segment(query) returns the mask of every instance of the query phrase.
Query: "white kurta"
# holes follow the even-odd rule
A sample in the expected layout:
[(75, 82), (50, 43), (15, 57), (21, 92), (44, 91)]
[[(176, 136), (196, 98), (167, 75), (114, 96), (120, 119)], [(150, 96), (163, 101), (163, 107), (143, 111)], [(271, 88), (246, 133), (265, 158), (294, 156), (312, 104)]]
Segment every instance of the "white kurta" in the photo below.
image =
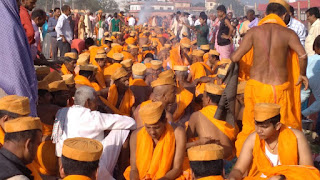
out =
[[(79, 137), (84, 137), (94, 139), (100, 141), (103, 145), (104, 149), (99, 163), (98, 179), (113, 179), (112, 174), (120, 153), (123, 144), (127, 138), (129, 134), (130, 130), (136, 129), (136, 125), (135, 120), (129, 117), (120, 115), (110, 114), (101, 113), (97, 111), (92, 111), (89, 109), (81, 106), (75, 105), (68, 108), (61, 109), (57, 112), (54, 129), (54, 134), (55, 132), (56, 124), (59, 124), (60, 132), (55, 139), (56, 143), (56, 155), (61, 158), (63, 144), (64, 140), (68, 138)], [(103, 132), (106, 130), (110, 130), (110, 133), (105, 137)]]

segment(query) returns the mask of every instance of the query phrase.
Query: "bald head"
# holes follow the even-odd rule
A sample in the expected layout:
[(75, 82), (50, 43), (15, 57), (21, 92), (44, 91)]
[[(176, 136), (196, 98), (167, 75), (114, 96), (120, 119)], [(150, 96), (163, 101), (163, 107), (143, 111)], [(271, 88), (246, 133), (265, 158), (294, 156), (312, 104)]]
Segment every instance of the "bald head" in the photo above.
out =
[(176, 92), (176, 87), (172, 85), (161, 85), (153, 88), (153, 100), (158, 101), (162, 101), (162, 102), (165, 106), (167, 105), (175, 102)]

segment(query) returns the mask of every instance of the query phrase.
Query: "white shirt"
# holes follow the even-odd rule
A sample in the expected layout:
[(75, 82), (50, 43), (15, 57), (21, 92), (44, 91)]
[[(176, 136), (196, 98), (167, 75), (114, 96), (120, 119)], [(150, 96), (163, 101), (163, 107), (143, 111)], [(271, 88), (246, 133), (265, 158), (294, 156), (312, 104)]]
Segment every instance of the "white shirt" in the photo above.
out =
[(57, 41), (62, 40), (62, 37), (59, 36), (62, 35), (65, 37), (69, 44), (71, 44), (71, 42), (73, 38), (73, 33), (70, 26), (70, 23), (67, 16), (66, 15), (62, 13), (60, 17), (59, 16), (57, 24), (55, 28), (55, 29), (57, 33)]
[[(102, 155), (99, 164), (98, 179), (112, 179), (113, 170), (118, 160), (119, 155), (123, 144), (127, 138), (129, 134), (130, 130), (136, 129), (136, 124), (134, 120), (130, 117), (113, 114), (109, 114), (101, 113), (97, 111), (92, 111), (89, 109), (78, 105), (74, 105), (74, 106), (67, 108), (60, 109), (57, 113), (56, 116), (53, 133), (53, 139), (56, 144), (56, 156), (61, 157), (62, 153), (62, 149), (64, 140), (69, 138), (78, 137), (84, 137), (94, 139), (100, 141), (104, 147)], [(110, 133), (105, 137), (103, 132), (106, 130), (110, 130)], [(54, 131), (59, 129), (63, 132), (59, 135)], [(55, 128), (58, 126), (59, 128)]]
[(290, 17), (290, 20), (287, 26), (289, 28), (296, 32), (296, 33), (298, 36), (302, 45), (304, 46), (305, 45), (305, 41), (307, 33), (305, 26), (299, 21), (294, 18)]
[(135, 24), (135, 19), (132, 17), (131, 16), (128, 20), (128, 25), (130, 26), (134, 26)]
[(315, 39), (319, 34), (320, 36), (320, 19), (317, 19), (311, 26), (310, 30), (305, 42), (305, 48), (308, 55), (309, 56), (313, 55), (316, 53), (313, 50), (313, 44)]
[(194, 26), (200, 25), (201, 24), (199, 19), (197, 19), (194, 24)]

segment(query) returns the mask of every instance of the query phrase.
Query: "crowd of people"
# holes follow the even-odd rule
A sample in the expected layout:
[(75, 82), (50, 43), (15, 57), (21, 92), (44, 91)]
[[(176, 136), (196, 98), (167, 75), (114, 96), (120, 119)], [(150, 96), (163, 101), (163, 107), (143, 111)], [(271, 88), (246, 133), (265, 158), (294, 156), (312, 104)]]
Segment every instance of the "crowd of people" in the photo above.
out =
[[(222, 5), (216, 7), (217, 15), (208, 15), (202, 11), (198, 17), (179, 11), (168, 17), (152, 16), (143, 22), (132, 15), (122, 12), (107, 16), (102, 10), (93, 14), (89, 11), (73, 11), (68, 4), (47, 12), (36, 8), (36, 0), (1, 0), (0, 5), (0, 34), (4, 43), (0, 45), (0, 54), (3, 64), (0, 68), (0, 179), (67, 179), (102, 179), (166, 179), (237, 180), (244, 179), (299, 180), (306, 178), (313, 180), (320, 179), (320, 174), (301, 124), (312, 115), (320, 111), (320, 91), (317, 78), (320, 74), (320, 14), (318, 8), (312, 7), (305, 12), (310, 25), (309, 31), (294, 15), (294, 9), (284, 0), (270, 0), (264, 15), (257, 15), (249, 9), (245, 18), (237, 18)], [(320, 116), (318, 116), (314, 135), (320, 135)], [(315, 102), (308, 102), (312, 93)]]

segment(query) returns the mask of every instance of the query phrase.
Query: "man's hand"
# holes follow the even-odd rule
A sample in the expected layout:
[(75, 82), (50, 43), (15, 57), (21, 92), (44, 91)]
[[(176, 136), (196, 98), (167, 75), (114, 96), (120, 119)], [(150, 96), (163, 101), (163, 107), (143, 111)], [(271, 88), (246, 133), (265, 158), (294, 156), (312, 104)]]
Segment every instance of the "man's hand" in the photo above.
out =
[(67, 42), (65, 37), (63, 35), (62, 38), (62, 42), (65, 42), (63, 43)]
[(307, 77), (305, 76), (300, 75), (296, 84), (296, 86), (301, 85), (299, 84), (303, 83), (305, 87), (304, 90), (306, 91), (308, 88), (309, 82)]
[(199, 138), (198, 142), (199, 140), (199, 145), (211, 144), (216, 142), (216, 140), (211, 137), (203, 137)]

